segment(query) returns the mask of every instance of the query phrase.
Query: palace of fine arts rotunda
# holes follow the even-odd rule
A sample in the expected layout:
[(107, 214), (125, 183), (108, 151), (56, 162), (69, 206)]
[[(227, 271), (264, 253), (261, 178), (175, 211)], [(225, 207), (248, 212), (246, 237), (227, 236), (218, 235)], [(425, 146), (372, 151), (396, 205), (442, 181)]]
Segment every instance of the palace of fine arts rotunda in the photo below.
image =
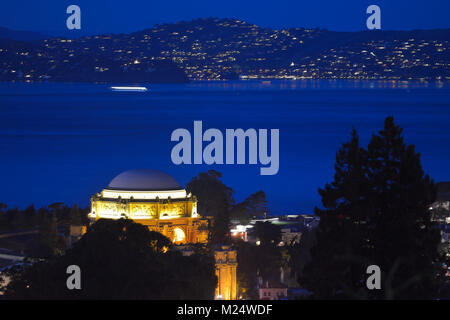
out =
[[(185, 254), (191, 254), (193, 250), (189, 250), (189, 245), (198, 244), (208, 244), (209, 238), (209, 227), (213, 222), (211, 217), (201, 217), (197, 211), (197, 197), (189, 193), (170, 175), (162, 171), (151, 169), (133, 169), (118, 174), (101, 192), (91, 196), (91, 210), (88, 216), (92, 223), (100, 219), (130, 219), (147, 227), (152, 231), (159, 232), (168, 238)], [(229, 246), (223, 245), (213, 249), (218, 282), (215, 295), (216, 299), (234, 300), (237, 295), (237, 281), (236, 277), (237, 261), (236, 251)]]

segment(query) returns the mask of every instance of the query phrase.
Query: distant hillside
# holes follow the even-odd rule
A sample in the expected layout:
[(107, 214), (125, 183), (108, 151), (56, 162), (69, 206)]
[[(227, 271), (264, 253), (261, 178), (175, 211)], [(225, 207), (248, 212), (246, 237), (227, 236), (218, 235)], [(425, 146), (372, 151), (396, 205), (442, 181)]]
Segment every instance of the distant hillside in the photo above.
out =
[(28, 31), (22, 31), (12, 30), (4, 27), (0, 27), (0, 39), (8, 39), (20, 41), (30, 41), (42, 40), (44, 39), (49, 37), (40, 33)]
[[(68, 81), (75, 78), (81, 81), (115, 81), (120, 78), (143, 79), (150, 81), (173, 81), (175, 74), (178, 82), (182, 78), (194, 80), (259, 79), (324, 79), (419, 80), (450, 80), (450, 29), (440, 30), (386, 31), (337, 32), (320, 29), (293, 28), (276, 30), (257, 26), (237, 19), (206, 18), (169, 24), (156, 25), (152, 28), (129, 34), (112, 34), (82, 37), (78, 39), (52, 38), (33, 43), (10, 41), (0, 41), (0, 80), (43, 80)], [(156, 69), (162, 70), (157, 77)]]

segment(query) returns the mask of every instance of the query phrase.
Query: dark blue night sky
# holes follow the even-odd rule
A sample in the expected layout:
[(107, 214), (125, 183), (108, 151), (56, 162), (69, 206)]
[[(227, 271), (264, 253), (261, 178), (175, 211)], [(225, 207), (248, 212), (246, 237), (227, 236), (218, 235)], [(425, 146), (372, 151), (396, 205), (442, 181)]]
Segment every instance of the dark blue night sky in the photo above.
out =
[(286, 0), (271, 1), (263, 0), (230, 0), (226, 1), (194, 0), (145, 1), (133, 0), (122, 1), (100, 0), (45, 0), (39, 1), (27, 0), (25, 1), (2, 1), (2, 7), (0, 11), (0, 26), (21, 30), (27, 30), (56, 33), (65, 31), (66, 9), (68, 5), (77, 4), (82, 8), (82, 32), (89, 34), (115, 32), (131, 32), (151, 27), (156, 23), (175, 22), (182, 20), (190, 20), (200, 17), (238, 18), (265, 27), (320, 27), (332, 30), (355, 31), (364, 29), (366, 17), (365, 11), (368, 6), (373, 4), (380, 5), (382, 12), (382, 29), (419, 29), (450, 28), (448, 16), (450, 9), (450, 2), (441, 0), (394, 0), (379, 0), (375, 1), (359, 0), (338, 1), (334, 0), (307, 1), (299, 0), (294, 1)]

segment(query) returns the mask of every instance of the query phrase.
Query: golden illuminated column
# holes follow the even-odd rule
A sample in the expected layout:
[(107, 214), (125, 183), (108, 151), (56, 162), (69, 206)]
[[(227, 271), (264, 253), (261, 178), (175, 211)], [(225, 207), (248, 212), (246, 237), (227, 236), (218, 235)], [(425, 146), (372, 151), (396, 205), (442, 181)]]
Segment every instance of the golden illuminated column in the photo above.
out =
[[(234, 300), (237, 299), (237, 291), (238, 293), (237, 286), (237, 261), (236, 256), (234, 258), (235, 264), (234, 262), (231, 266), (230, 264), (231, 280), (231, 291), (233, 294), (232, 298), (230, 299)], [(236, 251), (234, 251), (234, 256), (235, 254), (236, 255)]]
[(237, 282), (236, 278), (237, 260), (237, 255), (236, 251), (229, 246), (223, 246), (219, 249), (216, 249), (214, 253), (215, 258), (216, 274), (218, 281), (215, 293), (215, 299), (230, 300), (235, 300), (237, 295)]

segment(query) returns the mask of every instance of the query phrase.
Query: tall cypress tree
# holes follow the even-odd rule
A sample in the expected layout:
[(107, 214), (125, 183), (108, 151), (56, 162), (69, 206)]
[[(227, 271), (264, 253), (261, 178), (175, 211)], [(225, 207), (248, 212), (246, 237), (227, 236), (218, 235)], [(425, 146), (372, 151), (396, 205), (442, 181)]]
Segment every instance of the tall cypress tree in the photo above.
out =
[[(420, 154), (416, 153), (414, 147), (405, 145), (400, 127), (395, 125), (392, 116), (385, 119), (384, 129), (371, 138), (367, 151), (360, 147), (357, 134), (353, 130), (351, 142), (342, 145), (336, 157), (334, 181), (319, 190), (324, 208), (315, 210), (321, 219), (318, 229), (316, 246), (311, 250), (312, 260), (305, 268), (300, 282), (320, 298), (435, 298), (436, 288), (434, 279), (437, 269), (439, 236), (433, 227), (427, 207), (434, 200), (434, 186), (430, 178), (424, 174), (420, 161)], [(366, 268), (373, 264), (378, 265), (382, 272), (382, 290), (368, 290), (366, 286)]]
[(316, 214), (320, 216), (320, 221), (316, 235), (316, 244), (311, 251), (312, 261), (304, 267), (300, 284), (313, 291), (316, 297), (325, 298), (341, 298), (345, 296), (351, 296), (357, 293), (361, 286), (360, 280), (364, 270), (364, 254), (367, 244), (364, 240), (365, 226), (364, 222), (366, 213), (368, 186), (365, 170), (367, 159), (367, 152), (359, 146), (359, 137), (353, 129), (351, 141), (343, 144), (337, 153), (336, 157), (334, 181), (326, 184), (324, 188), (318, 190), (322, 198), (322, 203), (325, 209), (316, 208)]
[(199, 174), (195, 177), (187, 184), (186, 189), (198, 198), (198, 211), (203, 217), (212, 216), (213, 218), (211, 234), (211, 242), (215, 244), (220, 243), (225, 243), (229, 242), (229, 213), (234, 203), (233, 195), (234, 190), (226, 186), (221, 180), (222, 174), (214, 170), (209, 170), (208, 172)]
[(384, 290), (377, 295), (387, 298), (432, 298), (436, 296), (436, 289), (435, 276), (438, 271), (438, 258), (439, 233), (433, 226), (431, 220), (431, 213), (428, 207), (435, 199), (435, 188), (433, 182), (428, 175), (424, 174), (420, 159), (420, 154), (415, 151), (414, 145), (406, 145), (402, 135), (402, 129), (396, 125), (392, 116), (385, 119), (384, 129), (372, 137), (368, 147), (368, 164), (367, 173), (370, 184), (372, 207), (370, 211), (371, 240), (373, 244), (371, 259), (383, 270), (383, 280)]

